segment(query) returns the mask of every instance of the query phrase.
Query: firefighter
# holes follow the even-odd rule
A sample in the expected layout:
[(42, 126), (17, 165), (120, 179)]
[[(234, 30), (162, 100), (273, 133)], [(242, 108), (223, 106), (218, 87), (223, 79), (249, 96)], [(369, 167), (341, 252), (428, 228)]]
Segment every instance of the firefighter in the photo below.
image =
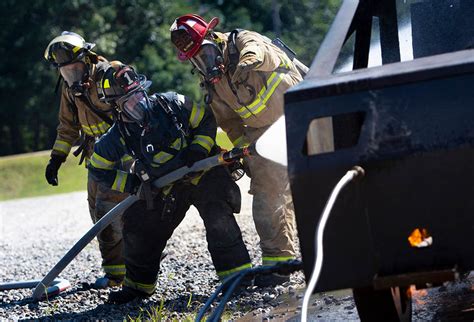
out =
[[(178, 58), (182, 61), (188, 60), (199, 73), (202, 81), (201, 86), (207, 90), (205, 100), (211, 107), (219, 126), (225, 131), (234, 145), (238, 147), (247, 145), (256, 141), (283, 113), (284, 100), (283, 95), (287, 89), (302, 80), (302, 74), (287, 53), (275, 45), (267, 38), (255, 32), (237, 29), (229, 33), (214, 32), (213, 28), (217, 25), (218, 19), (214, 18), (208, 23), (198, 15), (189, 14), (177, 18), (171, 27), (171, 40), (178, 50)], [(246, 172), (251, 178), (250, 193), (254, 195), (252, 208), (253, 217), (260, 240), (263, 265), (272, 265), (281, 261), (289, 260), (295, 258), (295, 218), (286, 169), (272, 162), (257, 156), (245, 158)], [(280, 284), (289, 280), (289, 276), (273, 274), (256, 277), (255, 284), (259, 286), (267, 286)]]
[[(157, 191), (150, 185), (153, 180), (175, 169), (185, 166), (191, 167), (194, 162), (218, 153), (220, 148), (215, 144), (216, 126), (212, 113), (182, 95), (172, 92), (148, 95), (147, 90), (151, 83), (144, 75), (138, 75), (130, 66), (108, 67), (104, 73), (99, 88), (105, 100), (117, 108), (118, 114), (117, 121), (108, 132), (96, 143), (89, 167), (91, 176), (103, 184), (119, 191), (136, 192), (141, 198), (123, 213), (124, 254), (126, 269), (126, 276), (121, 291), (110, 293), (109, 302), (118, 304), (128, 302), (136, 298), (148, 297), (155, 291), (160, 262), (160, 256), (167, 242), (191, 205), (197, 208), (205, 226), (209, 251), (219, 278), (223, 279), (236, 272), (251, 267), (249, 256), (233, 213), (239, 213), (241, 200), (240, 191), (226, 167), (220, 166), (203, 173), (197, 173)], [(127, 153), (133, 156), (134, 161), (130, 174), (117, 169), (117, 163)]]
[[(61, 98), (59, 112), (59, 125), (57, 129), (57, 135), (45, 173), (47, 182), (54, 186), (58, 185), (58, 171), (68, 156), (74, 144), (81, 142), (80, 146), (73, 154), (77, 156), (81, 154), (79, 165), (85, 160), (86, 166), (92, 153), (95, 140), (105, 134), (113, 123), (113, 119), (110, 106), (99, 101), (96, 86), (96, 71), (100, 65), (107, 62), (104, 58), (91, 51), (95, 44), (88, 43), (78, 34), (66, 31), (59, 36), (54, 38), (46, 48), (44, 58), (59, 70), (60, 76), (64, 81), (61, 90)], [(122, 255), (122, 242), (120, 221), (115, 221), (98, 235), (99, 246), (102, 258), (102, 267), (106, 275), (97, 279), (94, 285), (98, 288), (120, 285), (125, 275), (125, 267)], [(89, 210), (93, 223), (95, 223), (118, 203), (128, 196), (99, 185), (89, 176), (87, 186)], [(122, 159), (124, 169), (131, 161), (131, 156), (127, 156)]]

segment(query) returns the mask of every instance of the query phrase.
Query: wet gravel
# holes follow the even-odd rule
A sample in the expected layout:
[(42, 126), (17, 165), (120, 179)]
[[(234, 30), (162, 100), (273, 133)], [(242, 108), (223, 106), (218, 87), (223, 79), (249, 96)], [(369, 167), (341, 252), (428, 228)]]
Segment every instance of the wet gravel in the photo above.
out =
[[(121, 306), (105, 304), (110, 290), (96, 290), (89, 287), (98, 276), (102, 276), (98, 246), (95, 240), (81, 252), (78, 256), (59, 276), (70, 281), (73, 286), (58, 296), (43, 302), (35, 303), (30, 300), (32, 289), (20, 289), (0, 292), (0, 318), (9, 318), (15, 320), (45, 318), (75, 320), (92, 318), (97, 319), (106, 318), (110, 320), (141, 316), (146, 318), (153, 308), (161, 304), (172, 313), (164, 318), (182, 318), (186, 315), (192, 319), (203, 303), (219, 284), (207, 248), (203, 223), (195, 209), (191, 208), (185, 219), (176, 230), (167, 245), (168, 257), (162, 262), (157, 291), (150, 299)], [(85, 191), (60, 195), (16, 200), (0, 203), (0, 282), (41, 279), (92, 224), (88, 213)], [(264, 312), (269, 311), (278, 295), (303, 286), (303, 278), (301, 272), (292, 275), (292, 282), (276, 288), (261, 289), (251, 288), (243, 292), (239, 298), (229, 303), (225, 318), (234, 319), (257, 308)], [(239, 181), (244, 197), (241, 214), (235, 215), (243, 233), (244, 239), (255, 265), (261, 260), (258, 244), (258, 239), (251, 216), (251, 198), (246, 193), (249, 183), (246, 177)]]
[[(215, 274), (205, 240), (204, 226), (196, 210), (192, 208), (168, 242), (167, 249), (168, 257), (162, 262), (157, 291), (152, 297), (141, 302), (137, 301), (124, 305), (112, 305), (105, 303), (110, 290), (97, 290), (89, 288), (97, 276), (102, 276), (98, 246), (96, 240), (87, 246), (59, 277), (68, 279), (72, 287), (54, 298), (36, 303), (30, 300), (32, 289), (20, 289), (0, 292), (0, 319), (23, 320), (121, 320), (139, 317), (146, 320), (150, 315), (157, 317), (160, 305), (166, 309), (161, 320), (193, 320), (199, 309), (219, 284)], [(69, 249), (91, 226), (85, 191), (68, 194), (0, 202), (0, 283), (19, 280), (41, 279)], [(249, 288), (229, 302), (223, 320), (262, 321), (268, 320), (287, 321), (299, 321), (304, 283), (303, 275), (299, 272), (292, 275), (291, 282), (274, 288)], [(474, 321), (474, 272), (461, 282), (448, 283), (440, 287), (413, 292), (413, 320)], [(310, 320), (359, 320), (350, 289), (314, 295), (310, 303)], [(246, 177), (239, 181), (243, 197), (242, 212), (236, 216), (254, 264), (258, 264), (261, 258), (256, 231), (251, 216), (251, 197), (246, 193), (250, 181)]]

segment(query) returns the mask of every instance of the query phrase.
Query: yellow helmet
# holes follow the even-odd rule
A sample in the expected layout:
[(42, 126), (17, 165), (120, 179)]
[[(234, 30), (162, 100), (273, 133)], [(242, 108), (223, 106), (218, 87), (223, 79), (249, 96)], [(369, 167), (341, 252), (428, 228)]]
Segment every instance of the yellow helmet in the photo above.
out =
[(87, 43), (81, 36), (73, 32), (63, 31), (60, 36), (53, 39), (48, 45), (46, 49), (43, 57), (56, 67), (60, 67), (80, 60), (96, 45), (92, 43)]

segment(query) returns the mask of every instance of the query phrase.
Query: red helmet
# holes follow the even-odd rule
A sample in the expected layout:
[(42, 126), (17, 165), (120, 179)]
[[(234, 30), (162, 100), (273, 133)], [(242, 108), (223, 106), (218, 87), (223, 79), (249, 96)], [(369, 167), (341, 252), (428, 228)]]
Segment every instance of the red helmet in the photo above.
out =
[(178, 57), (181, 61), (187, 60), (194, 56), (199, 49), (209, 30), (214, 28), (219, 23), (219, 19), (215, 16), (208, 24), (201, 16), (193, 14), (188, 14), (179, 17), (176, 19), (170, 29), (171, 33), (171, 40), (178, 49), (179, 50)]

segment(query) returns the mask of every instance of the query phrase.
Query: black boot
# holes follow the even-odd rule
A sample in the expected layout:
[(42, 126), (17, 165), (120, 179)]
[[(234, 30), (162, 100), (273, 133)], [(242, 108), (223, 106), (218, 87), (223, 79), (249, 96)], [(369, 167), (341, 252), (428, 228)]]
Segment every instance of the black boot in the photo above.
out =
[(282, 275), (275, 273), (271, 273), (273, 274), (265, 275), (257, 275), (255, 279), (255, 286), (262, 287), (274, 287), (290, 281), (290, 276), (288, 275)]
[[(248, 287), (253, 286), (254, 282), (254, 278), (250, 276), (245, 276), (241, 281), (239, 285), (235, 288), (233, 293), (235, 294), (239, 294), (246, 290), (247, 288)], [(222, 289), (222, 292), (226, 292), (232, 284), (233, 283), (226, 283)]]
[(115, 304), (122, 304), (127, 303), (136, 299), (142, 299), (151, 296), (151, 295), (141, 291), (125, 286), (123, 286), (121, 290), (109, 293), (108, 303)]

